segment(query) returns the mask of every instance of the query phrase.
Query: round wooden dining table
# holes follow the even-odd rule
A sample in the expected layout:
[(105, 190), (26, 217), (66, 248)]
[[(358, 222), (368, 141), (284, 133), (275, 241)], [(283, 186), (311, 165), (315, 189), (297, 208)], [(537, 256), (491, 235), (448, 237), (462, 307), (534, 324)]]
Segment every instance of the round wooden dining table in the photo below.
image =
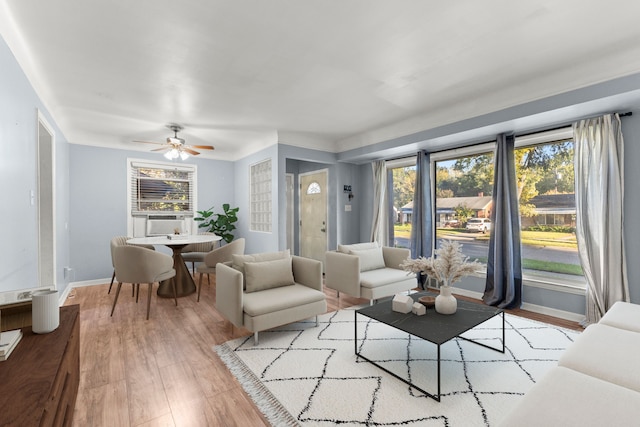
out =
[(158, 297), (169, 298), (173, 298), (173, 289), (171, 285), (171, 280), (176, 280), (176, 292), (178, 297), (190, 295), (196, 291), (196, 287), (192, 277), (185, 263), (181, 253), (183, 248), (189, 244), (198, 243), (214, 242), (221, 240), (221, 237), (214, 234), (203, 234), (199, 235), (180, 235), (170, 238), (167, 236), (161, 236), (139, 237), (128, 239), (126, 243), (134, 245), (163, 245), (171, 248), (173, 253), (174, 268), (176, 272), (175, 278), (165, 280), (160, 282), (157, 293)]

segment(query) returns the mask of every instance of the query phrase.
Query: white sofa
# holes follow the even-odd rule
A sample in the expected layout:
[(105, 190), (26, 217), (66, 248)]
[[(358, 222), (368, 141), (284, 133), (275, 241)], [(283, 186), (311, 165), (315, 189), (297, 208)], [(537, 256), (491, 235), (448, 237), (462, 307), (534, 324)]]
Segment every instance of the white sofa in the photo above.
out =
[(325, 287), (356, 297), (368, 299), (372, 302), (380, 298), (391, 296), (397, 293), (410, 290), (417, 287), (416, 275), (408, 274), (399, 265), (410, 256), (410, 249), (389, 247), (381, 247), (375, 243), (361, 243), (349, 245), (338, 245), (338, 250), (325, 252)]
[(506, 427), (561, 426), (623, 426), (640, 425), (640, 305), (617, 301), (597, 324), (590, 325), (565, 351), (555, 367), (542, 378), (507, 415), (501, 424)]

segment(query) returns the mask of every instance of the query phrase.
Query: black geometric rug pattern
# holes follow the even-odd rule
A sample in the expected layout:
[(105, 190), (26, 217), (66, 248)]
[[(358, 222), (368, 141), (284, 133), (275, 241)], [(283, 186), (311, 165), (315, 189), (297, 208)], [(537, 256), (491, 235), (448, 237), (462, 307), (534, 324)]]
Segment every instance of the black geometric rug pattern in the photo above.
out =
[[(232, 340), (215, 348), (218, 354), (267, 418), (274, 425), (328, 426), (337, 424), (348, 426), (496, 426), (509, 410), (557, 361), (563, 351), (580, 333), (507, 314), (505, 322), (505, 354), (457, 338), (441, 345), (441, 403), (434, 400), (355, 355), (354, 332), (354, 307), (319, 316), (319, 326), (311, 319), (260, 333), (260, 343), (254, 347), (252, 336)], [(437, 361), (435, 345), (362, 316), (358, 316), (358, 350), (365, 356), (432, 394), (437, 390)], [(498, 316), (465, 333), (464, 337), (497, 348), (502, 348), (502, 318)]]

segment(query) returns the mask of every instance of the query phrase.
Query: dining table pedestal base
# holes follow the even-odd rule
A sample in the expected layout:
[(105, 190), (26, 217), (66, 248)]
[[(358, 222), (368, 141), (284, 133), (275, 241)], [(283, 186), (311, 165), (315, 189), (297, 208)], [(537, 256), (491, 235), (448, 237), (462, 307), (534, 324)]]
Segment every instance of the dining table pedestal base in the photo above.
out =
[(176, 283), (176, 291), (177, 297), (187, 296), (196, 292), (196, 286), (182, 256), (181, 252), (185, 245), (170, 245), (173, 252), (174, 268), (177, 271), (175, 277), (160, 282), (157, 292), (158, 297), (165, 298), (174, 298), (172, 282), (174, 279)]

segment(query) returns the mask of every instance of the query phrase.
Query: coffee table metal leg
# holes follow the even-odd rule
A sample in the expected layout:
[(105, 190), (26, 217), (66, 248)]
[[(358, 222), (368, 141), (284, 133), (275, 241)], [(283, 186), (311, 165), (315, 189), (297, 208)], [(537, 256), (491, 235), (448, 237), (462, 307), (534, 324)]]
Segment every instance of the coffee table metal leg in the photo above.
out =
[(437, 397), (434, 398), (439, 402), (440, 402), (441, 390), (441, 380), (440, 376), (441, 372), (441, 359), (440, 344), (438, 344), (437, 347)]
[(502, 349), (491, 346), (462, 336), (456, 337), (464, 340), (486, 348), (503, 353), (505, 353), (506, 347), (505, 323), (505, 311), (501, 312), (502, 316)]
[(357, 311), (354, 311), (354, 351), (357, 358), (360, 358), (384, 371), (427, 396), (432, 398), (440, 403), (440, 345), (437, 345), (437, 388), (438, 390), (437, 395), (432, 394), (419, 387), (377, 363), (364, 356), (358, 352), (357, 317)]

